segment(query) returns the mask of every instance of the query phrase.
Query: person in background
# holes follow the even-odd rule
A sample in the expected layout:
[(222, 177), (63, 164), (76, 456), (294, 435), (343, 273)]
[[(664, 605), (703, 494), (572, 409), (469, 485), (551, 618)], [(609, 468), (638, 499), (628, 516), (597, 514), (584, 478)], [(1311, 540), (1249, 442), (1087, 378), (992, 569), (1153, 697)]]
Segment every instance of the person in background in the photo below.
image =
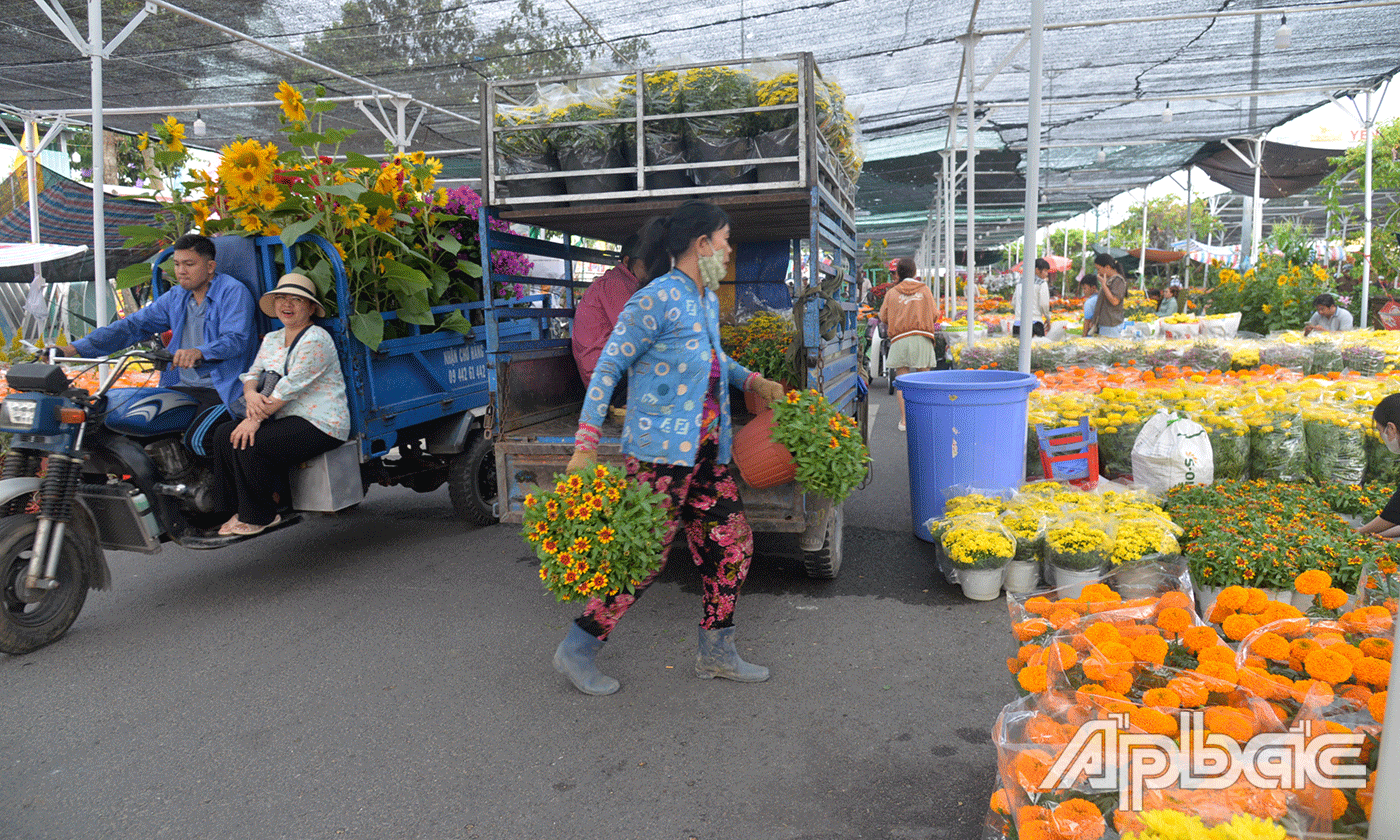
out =
[[(1392, 455), (1400, 455), (1400, 394), (1393, 394), (1385, 397), (1378, 403), (1373, 411), (1372, 419), (1375, 430)], [(1357, 528), (1358, 533), (1375, 534), (1387, 539), (1394, 539), (1400, 536), (1400, 489), (1392, 496), (1382, 511), (1371, 521)]]
[(1084, 317), (1082, 329), (1082, 337), (1089, 337), (1095, 334), (1095, 319), (1097, 307), (1099, 288), (1097, 278), (1084, 277), (1079, 280), (1079, 292), (1084, 301)]
[(1326, 293), (1321, 293), (1314, 298), (1315, 313), (1304, 326), (1304, 336), (1316, 331), (1327, 332), (1337, 332), (1350, 331), (1354, 329), (1354, 319), (1349, 310), (1339, 307), (1333, 295)]
[(1099, 294), (1094, 319), (1098, 335), (1105, 337), (1121, 337), (1124, 318), (1124, 303), (1127, 281), (1117, 260), (1107, 254), (1098, 254), (1095, 259), (1096, 272), (1099, 283)]
[[(583, 384), (587, 386), (600, 356), (608, 341), (624, 306), (643, 284), (645, 264), (639, 257), (639, 238), (635, 233), (627, 237), (621, 245), (619, 262), (587, 287), (576, 307), (571, 337), (572, 350)], [(620, 414), (626, 403), (626, 375), (613, 392), (611, 407), (615, 415)]]
[(198, 455), (212, 455), (210, 432), (231, 414), (230, 410), (243, 390), (239, 377), (251, 365), (257, 350), (252, 293), (240, 280), (217, 271), (215, 244), (209, 238), (189, 233), (174, 241), (172, 259), (176, 284), (145, 307), (112, 324), (100, 327), (84, 338), (56, 349), (64, 356), (92, 357), (113, 353), (168, 330), (172, 335), (167, 349), (173, 354), (172, 366), (162, 373), (159, 384), (185, 393), (199, 402), (195, 420), (185, 438), (186, 445)]
[[(1035, 263), (1035, 281), (1033, 290), (1034, 298), (1032, 304), (1032, 336), (1043, 337), (1050, 320), (1050, 291), (1048, 280), (1051, 269), (1050, 263), (1045, 258), (1036, 258)], [(1017, 318), (1021, 318), (1020, 296), (1021, 286), (1019, 279), (1015, 287), (1013, 315)], [(1021, 328), (1017, 325), (1013, 327), (1013, 336), (1019, 336)]]
[[(278, 506), (290, 505), (287, 476), (289, 468), (336, 448), (348, 438), (351, 428), (345, 382), (332, 338), (325, 329), (312, 323), (312, 314), (324, 318), (326, 312), (316, 297), (316, 286), (308, 277), (294, 272), (281, 276), (275, 289), (261, 296), (260, 308), (268, 317), (280, 319), (283, 328), (267, 334), (250, 369), (241, 377), (247, 417), (222, 424), (212, 436), (215, 450), (216, 505), (219, 509), (237, 511), (218, 531), (223, 536), (251, 536), (279, 523)], [(280, 374), (270, 395), (260, 393), (259, 384), (264, 371)]]
[[(916, 278), (916, 265), (911, 257), (903, 257), (898, 260), (896, 267), (897, 283), (886, 292), (879, 314), (881, 322), (885, 325), (891, 344), (886, 364), (899, 376), (914, 371), (925, 371), (936, 367), (936, 349), (935, 338), (940, 315), (933, 292), (926, 284)], [(898, 396), (901, 414), (897, 425), (900, 431), (906, 431), (905, 403), (903, 391), (899, 389)]]
[[(657, 546), (663, 568), (670, 541), (681, 532), (702, 577), (703, 619), (698, 633), (697, 676), (755, 683), (769, 679), (769, 669), (743, 661), (735, 646), (733, 613), (752, 559), (753, 537), (730, 465), (732, 433), (729, 387), (741, 387), (771, 402), (784, 396), (782, 387), (728, 358), (720, 344), (717, 291), (727, 271), (730, 228), (728, 215), (713, 203), (689, 200), (668, 217), (650, 221), (639, 238), (646, 266), (669, 268), (628, 300), (591, 376), (567, 471), (592, 469), (608, 401), (624, 372), (628, 372), (629, 409), (620, 440), (628, 475), (666, 496), (667, 530)], [(582, 693), (605, 696), (619, 690), (618, 681), (601, 673), (594, 660), (622, 617), (660, 573), (660, 567), (628, 593), (592, 598), (555, 650), (553, 665)]]
[(1158, 293), (1160, 300), (1157, 311), (1157, 317), (1162, 318), (1169, 317), (1178, 313), (1178, 303), (1176, 295), (1177, 288), (1170, 285), (1161, 289)]

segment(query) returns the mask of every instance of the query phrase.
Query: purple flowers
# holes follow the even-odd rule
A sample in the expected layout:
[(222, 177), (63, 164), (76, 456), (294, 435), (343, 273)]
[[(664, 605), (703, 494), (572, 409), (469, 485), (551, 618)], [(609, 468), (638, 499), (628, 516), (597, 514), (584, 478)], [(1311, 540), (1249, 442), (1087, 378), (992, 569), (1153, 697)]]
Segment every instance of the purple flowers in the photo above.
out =
[[(452, 232), (457, 239), (465, 244), (475, 246), (474, 255), (479, 259), (478, 225), (482, 199), (473, 189), (464, 185), (447, 191), (447, 200), (442, 209), (444, 213), (457, 215), (471, 223), (452, 225)], [(528, 277), (534, 266), (533, 261), (524, 255), (514, 252), (497, 251), (491, 257), (491, 273)], [(496, 283), (495, 296), (502, 299), (522, 298), (525, 292), (524, 283)], [(510, 232), (510, 224), (497, 218), (490, 218), (488, 223), (493, 231)]]

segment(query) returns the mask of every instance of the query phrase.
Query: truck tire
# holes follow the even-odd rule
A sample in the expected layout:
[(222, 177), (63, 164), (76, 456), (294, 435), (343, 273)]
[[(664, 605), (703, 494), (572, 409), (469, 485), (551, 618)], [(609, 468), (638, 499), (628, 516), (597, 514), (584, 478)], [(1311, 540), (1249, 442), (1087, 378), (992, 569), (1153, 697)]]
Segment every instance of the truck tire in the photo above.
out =
[(0, 652), (15, 655), (27, 654), (62, 637), (77, 617), (84, 603), (90, 583), (88, 567), (70, 526), (66, 529), (56, 571), (58, 586), (35, 599), (26, 600), (24, 582), (33, 550), (33, 543), (38, 522), (33, 515), (17, 515), (0, 518), (0, 611)]
[(454, 458), (449, 468), (448, 485), (451, 502), (457, 515), (471, 524), (482, 526), (494, 524), (497, 520), (494, 510), (498, 491), (496, 464), (492, 442), (483, 435), (477, 435), (465, 451)]
[(819, 579), (834, 579), (838, 576), (843, 557), (844, 507), (838, 504), (827, 518), (826, 533), (823, 545), (819, 550), (802, 552), (802, 561), (808, 577)]

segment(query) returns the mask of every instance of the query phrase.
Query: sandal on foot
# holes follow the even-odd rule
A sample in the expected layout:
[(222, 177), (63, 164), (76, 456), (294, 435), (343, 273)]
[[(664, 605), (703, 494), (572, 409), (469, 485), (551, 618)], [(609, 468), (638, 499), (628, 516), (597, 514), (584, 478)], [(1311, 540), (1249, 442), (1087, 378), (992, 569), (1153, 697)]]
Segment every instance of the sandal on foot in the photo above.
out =
[(242, 524), (237, 515), (235, 514), (218, 529), (218, 534), (222, 536), (226, 536), (233, 533), (233, 528), (238, 525)]
[(281, 519), (279, 514), (269, 523), (262, 525), (258, 525), (247, 523), (240, 521), (233, 526), (228, 533), (235, 536), (250, 536), (258, 534), (271, 527), (280, 523)]

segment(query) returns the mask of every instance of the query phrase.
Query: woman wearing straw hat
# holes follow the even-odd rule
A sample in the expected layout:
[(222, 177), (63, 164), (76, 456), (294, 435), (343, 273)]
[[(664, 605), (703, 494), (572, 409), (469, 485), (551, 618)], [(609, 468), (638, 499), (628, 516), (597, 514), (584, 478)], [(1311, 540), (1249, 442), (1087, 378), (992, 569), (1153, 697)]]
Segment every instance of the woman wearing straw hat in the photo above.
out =
[(220, 509), (238, 511), (219, 530), (220, 535), (251, 536), (279, 523), (278, 506), (290, 503), (286, 473), (291, 467), (337, 447), (349, 437), (350, 423), (345, 384), (334, 342), (327, 331), (311, 322), (312, 316), (325, 317), (325, 310), (317, 299), (314, 282), (302, 274), (283, 274), (274, 290), (263, 295), (258, 304), (265, 315), (280, 320), (283, 327), (264, 337), (252, 367), (242, 376), (247, 415), (241, 420), (227, 422), (215, 432), (215, 477)]

